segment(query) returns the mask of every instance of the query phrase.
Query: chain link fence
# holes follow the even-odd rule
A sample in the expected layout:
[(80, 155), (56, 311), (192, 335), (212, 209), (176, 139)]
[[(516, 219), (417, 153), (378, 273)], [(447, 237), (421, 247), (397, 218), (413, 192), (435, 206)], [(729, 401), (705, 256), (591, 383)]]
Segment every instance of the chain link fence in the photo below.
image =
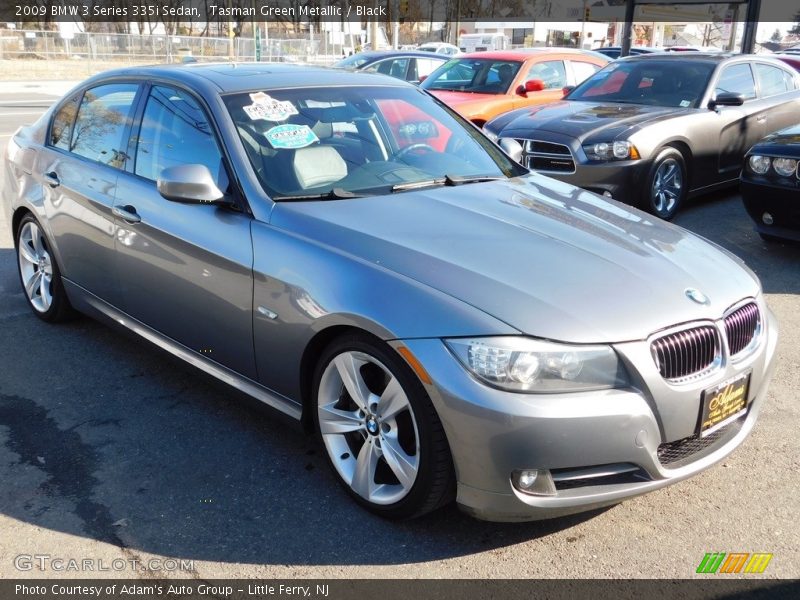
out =
[[(145, 35), (98, 33), (75, 33), (65, 38), (59, 32), (43, 31), (0, 30), (0, 79), (37, 78), (46, 75), (53, 79), (66, 79), (85, 76), (111, 68), (133, 65), (180, 62), (185, 60), (210, 61), (252, 61), (257, 59), (256, 42), (251, 38), (199, 37), (179, 35)], [(330, 64), (343, 57), (343, 49), (320, 39), (275, 39), (265, 36), (261, 41), (260, 60), (274, 62), (309, 62), (319, 64)]]

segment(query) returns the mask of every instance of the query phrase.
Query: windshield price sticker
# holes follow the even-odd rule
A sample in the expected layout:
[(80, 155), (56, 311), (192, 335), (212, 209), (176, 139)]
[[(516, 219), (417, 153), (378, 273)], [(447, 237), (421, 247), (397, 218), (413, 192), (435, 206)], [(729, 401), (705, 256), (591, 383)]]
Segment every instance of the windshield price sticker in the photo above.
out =
[(262, 92), (249, 94), (253, 104), (243, 107), (245, 112), (251, 120), (264, 120), (274, 122), (278, 122), (283, 121), (293, 115), (297, 115), (298, 112), (294, 105), (287, 101), (279, 101)]
[(313, 131), (306, 125), (296, 125), (286, 124), (274, 127), (266, 132), (265, 136), (274, 149), (294, 149), (306, 147), (320, 140)]

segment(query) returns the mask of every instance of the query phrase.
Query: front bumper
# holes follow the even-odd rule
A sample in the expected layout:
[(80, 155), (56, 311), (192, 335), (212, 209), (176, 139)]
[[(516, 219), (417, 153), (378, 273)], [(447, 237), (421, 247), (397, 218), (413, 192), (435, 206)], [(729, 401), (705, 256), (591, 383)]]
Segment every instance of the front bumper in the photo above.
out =
[(536, 158), (534, 154), (524, 154), (522, 160), (524, 165), (544, 175), (602, 195), (609, 195), (614, 199), (633, 206), (639, 206), (641, 199), (641, 190), (652, 162), (648, 159), (632, 160), (615, 160), (604, 162), (589, 161), (580, 143), (575, 139), (559, 134), (543, 131), (536, 131), (536, 140), (569, 147), (574, 168), (570, 170), (567, 164), (563, 170), (550, 170), (535, 167), (532, 158)]
[[(511, 393), (491, 388), (472, 378), (438, 339), (408, 340), (402, 341), (422, 363), (434, 382), (427, 388), (445, 428), (454, 461), (458, 483), (457, 501), (464, 510), (478, 518), (495, 521), (523, 521), (550, 518), (603, 507), (681, 481), (717, 463), (739, 446), (751, 431), (768, 390), (777, 340), (777, 329), (773, 316), (762, 302), (760, 307), (765, 320), (760, 342), (750, 355), (735, 362), (727, 359), (715, 374), (689, 384), (669, 384), (658, 373), (646, 341), (615, 345), (615, 349), (628, 365), (635, 384), (632, 388), (573, 394), (532, 395)], [(664, 465), (659, 459), (659, 447), (695, 435), (702, 391), (746, 371), (751, 371), (747, 415), (722, 429), (707, 445), (684, 459)], [(558, 479), (554, 496), (536, 496), (517, 491), (512, 482), (512, 472), (521, 469), (549, 469)], [(618, 475), (582, 478), (582, 474), (607, 470)]]
[[(800, 241), (800, 183), (792, 181), (792, 187), (772, 183), (765, 179), (761, 182), (742, 178), (740, 188), (744, 205), (749, 215), (754, 222), (756, 231), (762, 234), (793, 240)], [(767, 225), (763, 220), (764, 213), (768, 213), (772, 216), (773, 224)]]

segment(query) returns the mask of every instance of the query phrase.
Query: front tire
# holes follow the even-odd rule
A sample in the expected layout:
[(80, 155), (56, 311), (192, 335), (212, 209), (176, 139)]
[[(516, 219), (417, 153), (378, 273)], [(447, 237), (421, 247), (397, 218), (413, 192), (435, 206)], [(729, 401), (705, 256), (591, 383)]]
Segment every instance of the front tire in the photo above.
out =
[(31, 214), (24, 216), (17, 231), (16, 246), (18, 270), (22, 287), (28, 304), (36, 316), (45, 321), (53, 323), (67, 320), (75, 315), (64, 289), (59, 270), (42, 227)]
[(671, 220), (675, 215), (687, 196), (688, 190), (687, 171), (683, 155), (673, 148), (664, 148), (657, 156), (648, 174), (645, 187), (643, 191), (643, 208), (649, 212), (667, 221)]
[(453, 498), (455, 485), (451, 455), (440, 420), (423, 386), (408, 366), (391, 348), (365, 334), (352, 334), (336, 339), (323, 352), (314, 375), (313, 392), (315, 429), (338, 480), (359, 504), (375, 514), (392, 519), (406, 519), (423, 515), (447, 503)]

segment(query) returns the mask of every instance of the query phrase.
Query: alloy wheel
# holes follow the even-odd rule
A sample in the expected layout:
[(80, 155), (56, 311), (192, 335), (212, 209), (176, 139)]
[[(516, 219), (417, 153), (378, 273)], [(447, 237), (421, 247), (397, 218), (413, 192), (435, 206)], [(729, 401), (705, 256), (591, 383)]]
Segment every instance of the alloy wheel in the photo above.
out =
[(43, 233), (38, 225), (34, 222), (28, 220), (21, 228), (18, 241), (18, 256), (20, 272), (25, 292), (33, 308), (40, 313), (44, 313), (49, 310), (53, 302), (53, 269), (52, 260)]
[(408, 397), (397, 377), (381, 362), (367, 353), (356, 351), (345, 351), (336, 355), (327, 365), (321, 376), (317, 401), (317, 413), (320, 432), (331, 462), (342, 479), (355, 493), (370, 503), (385, 505), (397, 503), (408, 495), (417, 479), (420, 466), (420, 438), (414, 413)]
[(652, 206), (656, 214), (660, 216), (670, 215), (674, 210), (682, 192), (683, 180), (681, 167), (676, 160), (672, 158), (668, 158), (660, 164), (654, 176), (651, 191)]

